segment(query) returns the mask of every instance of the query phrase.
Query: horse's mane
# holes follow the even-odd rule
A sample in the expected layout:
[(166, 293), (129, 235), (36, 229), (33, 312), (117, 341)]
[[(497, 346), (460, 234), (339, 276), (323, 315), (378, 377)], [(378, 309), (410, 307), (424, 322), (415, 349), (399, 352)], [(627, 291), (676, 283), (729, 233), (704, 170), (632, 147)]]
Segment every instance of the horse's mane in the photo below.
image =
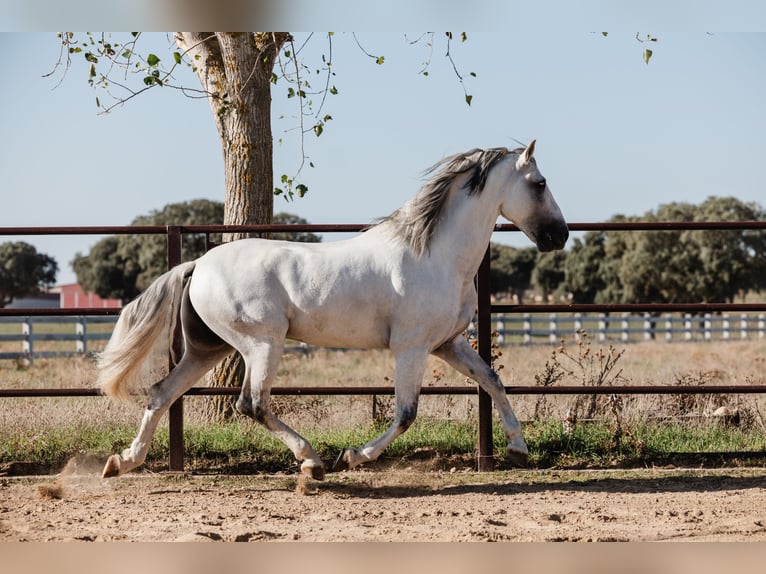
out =
[(469, 195), (478, 194), (483, 190), (490, 170), (500, 159), (510, 153), (522, 153), (523, 147), (512, 151), (504, 148), (475, 149), (443, 158), (425, 171), (424, 175), (436, 173), (425, 183), (417, 194), (403, 206), (379, 222), (393, 227), (395, 236), (406, 242), (418, 257), (426, 253), (441, 219), (442, 211), (447, 199), (449, 191), (456, 178), (466, 173), (469, 177), (463, 187)]

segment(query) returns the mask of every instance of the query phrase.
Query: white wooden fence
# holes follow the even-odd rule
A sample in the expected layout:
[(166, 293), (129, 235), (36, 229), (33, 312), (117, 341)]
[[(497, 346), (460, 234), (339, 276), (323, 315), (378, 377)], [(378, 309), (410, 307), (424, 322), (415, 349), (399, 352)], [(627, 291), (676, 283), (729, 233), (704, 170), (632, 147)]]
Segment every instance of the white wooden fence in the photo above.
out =
[[(766, 314), (722, 314), (698, 316), (673, 314), (658, 316), (627, 314), (528, 314), (493, 314), (492, 329), (499, 344), (557, 343), (562, 340), (574, 340), (583, 329), (594, 342), (619, 341), (625, 343), (654, 340), (676, 341), (699, 341), (766, 340)], [(76, 317), (0, 317), (0, 359), (43, 358), (88, 354), (92, 349), (94, 341), (104, 342), (111, 336), (111, 327), (116, 321), (116, 317), (106, 316)], [(302, 347), (289, 347), (288, 350), (306, 350)], [(473, 331), (473, 323), (468, 331)]]
[[(96, 341), (105, 341), (109, 339), (113, 325), (118, 318), (111, 316), (99, 316), (45, 317), (36, 316), (32, 317), (0, 317), (0, 350), (0, 359), (47, 358), (89, 353), (89, 343)], [(88, 328), (101, 324), (111, 325), (94, 332)], [(4, 343), (20, 343), (16, 350), (11, 350), (13, 346)]]
[(741, 314), (734, 316), (729, 314), (694, 316), (687, 314), (665, 314), (661, 316), (639, 315), (625, 313), (609, 315), (603, 314), (528, 314), (493, 315), (492, 331), (497, 334), (496, 342), (505, 344), (556, 343), (562, 339), (569, 340), (578, 337), (578, 333), (584, 330), (590, 339), (596, 341), (618, 341), (626, 343), (646, 340), (687, 341), (766, 339), (766, 314), (755, 315)]

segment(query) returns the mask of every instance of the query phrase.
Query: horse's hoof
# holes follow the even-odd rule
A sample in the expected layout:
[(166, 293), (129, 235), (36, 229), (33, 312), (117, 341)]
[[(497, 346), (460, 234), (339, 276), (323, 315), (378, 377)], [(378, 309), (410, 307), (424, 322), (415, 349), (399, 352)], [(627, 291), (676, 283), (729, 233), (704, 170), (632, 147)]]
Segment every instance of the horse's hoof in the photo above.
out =
[(507, 456), (508, 456), (508, 460), (513, 467), (520, 468), (528, 468), (528, 455), (527, 453), (512, 451), (508, 451)]
[(339, 454), (334, 463), (332, 468), (333, 472), (339, 472), (351, 469), (350, 465), (348, 461), (348, 449), (343, 449)]
[(107, 461), (102, 472), (102, 478), (108, 478), (118, 476), (120, 473), (120, 456), (115, 454), (110, 456)]
[(320, 481), (325, 480), (325, 469), (323, 465), (315, 466), (301, 466), (301, 473), (315, 480)]

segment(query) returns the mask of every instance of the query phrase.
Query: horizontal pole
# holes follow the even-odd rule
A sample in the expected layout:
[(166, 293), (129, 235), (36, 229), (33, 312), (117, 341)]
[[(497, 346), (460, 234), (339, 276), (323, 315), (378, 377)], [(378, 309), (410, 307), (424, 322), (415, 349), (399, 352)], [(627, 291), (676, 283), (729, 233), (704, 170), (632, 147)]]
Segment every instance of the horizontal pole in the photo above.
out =
[(70, 308), (0, 308), (0, 317), (50, 316), (114, 316), (119, 315), (121, 308), (117, 307), (103, 307), (93, 308), (74, 307)]
[[(620, 222), (570, 222), (567, 227), (572, 231), (628, 231), (681, 230), (751, 230), (766, 229), (766, 221), (622, 221)], [(369, 228), (374, 224), (264, 224), (242, 225), (183, 225), (175, 226), (183, 233), (270, 232), (314, 232), (318, 233), (347, 232), (359, 232)], [(0, 227), (0, 236), (25, 235), (60, 235), (167, 234), (167, 226), (157, 225), (145, 225), (143, 226), (52, 226)], [(521, 231), (515, 224), (495, 224), (494, 232), (516, 232)]]
[(766, 312), (766, 303), (658, 303), (654, 304), (646, 303), (636, 304), (550, 304), (528, 305), (501, 304), (491, 305), (492, 313), (587, 313), (591, 312), (610, 313), (675, 312), (698, 313), (727, 311), (732, 312)]
[[(517, 395), (558, 395), (597, 394), (601, 395), (622, 394), (761, 394), (766, 393), (766, 385), (685, 385), (675, 386), (637, 385), (591, 386), (574, 385), (570, 386), (505, 386), (506, 394)], [(318, 396), (325, 395), (346, 395), (350, 396), (369, 395), (394, 395), (394, 386), (376, 387), (329, 387), (278, 387), (270, 389), (272, 395)], [(0, 389), (0, 398), (23, 397), (65, 397), (102, 396), (101, 390), (94, 388), (26, 389)], [(441, 386), (439, 387), (422, 387), (421, 395), (476, 395), (476, 386)], [(184, 396), (239, 395), (241, 387), (214, 388), (210, 387), (193, 387), (186, 392)]]

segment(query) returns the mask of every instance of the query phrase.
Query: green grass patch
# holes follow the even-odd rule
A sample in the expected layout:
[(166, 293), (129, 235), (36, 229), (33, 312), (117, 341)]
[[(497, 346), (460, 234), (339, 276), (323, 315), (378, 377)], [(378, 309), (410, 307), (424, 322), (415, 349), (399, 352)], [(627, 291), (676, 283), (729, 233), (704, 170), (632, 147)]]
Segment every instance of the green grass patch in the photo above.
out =
[[(759, 462), (766, 460), (766, 441), (759, 429), (746, 429), (714, 425), (698, 426), (675, 424), (641, 424), (618, 433), (607, 423), (578, 424), (568, 435), (558, 420), (526, 424), (524, 434), (530, 450), (529, 464), (533, 468), (578, 468), (641, 467), (668, 463), (672, 456), (739, 452), (764, 453)], [(274, 472), (294, 468), (296, 464), (291, 452), (279, 441), (252, 421), (236, 419), (225, 424), (205, 425), (187, 425), (185, 432), (185, 453), (188, 469), (205, 472)], [(58, 472), (72, 456), (85, 454), (105, 459), (109, 454), (122, 452), (134, 438), (136, 426), (76, 425), (53, 427), (40, 426), (23, 433), (0, 430), (0, 464), (21, 461), (41, 466), (51, 472)], [(422, 449), (443, 457), (462, 456), (471, 461), (476, 451), (476, 424), (469, 422), (423, 418), (415, 422), (410, 429), (391, 444), (384, 454), (387, 459), (405, 458)], [(362, 445), (381, 433), (387, 427), (384, 422), (332, 431), (308, 431), (304, 434), (323, 460), (330, 462), (346, 447)], [(148, 469), (165, 470), (169, 455), (169, 437), (167, 428), (161, 426), (154, 437), (146, 462)], [(500, 424), (493, 427), (494, 446), (500, 470), (505, 467), (505, 440)]]

